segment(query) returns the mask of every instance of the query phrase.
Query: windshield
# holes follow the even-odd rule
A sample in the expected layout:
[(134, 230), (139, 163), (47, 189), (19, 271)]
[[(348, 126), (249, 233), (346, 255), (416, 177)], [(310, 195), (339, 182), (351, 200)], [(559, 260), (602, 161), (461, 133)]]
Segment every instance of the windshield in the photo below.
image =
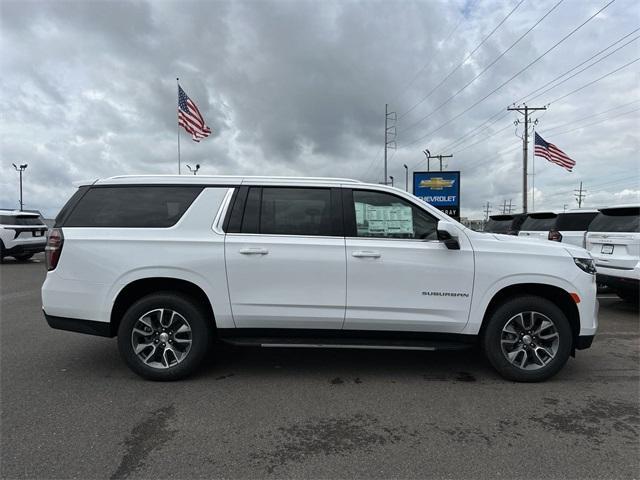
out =
[(598, 212), (573, 212), (571, 213), (560, 213), (557, 218), (556, 227), (558, 231), (586, 231), (590, 223), (594, 219)]
[(513, 219), (502, 219), (504, 220), (492, 219), (490, 218), (485, 225), (484, 230), (485, 232), (498, 233), (506, 233), (510, 231)]
[(37, 225), (42, 227), (43, 224), (38, 216), (31, 216), (33, 215), (25, 216), (0, 215), (0, 224), (7, 225), (30, 226)]
[(548, 231), (554, 228), (557, 217), (557, 215), (553, 214), (546, 214), (538, 215), (534, 214), (528, 216), (522, 225), (521, 231)]
[(592, 232), (640, 232), (640, 208), (623, 208), (618, 209), (607, 209), (600, 212), (591, 223), (588, 230)]

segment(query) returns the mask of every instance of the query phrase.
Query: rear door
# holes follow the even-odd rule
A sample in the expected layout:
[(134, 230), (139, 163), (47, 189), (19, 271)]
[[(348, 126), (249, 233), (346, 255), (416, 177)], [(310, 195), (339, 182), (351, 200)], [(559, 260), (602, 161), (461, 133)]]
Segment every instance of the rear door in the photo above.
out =
[(472, 296), (474, 272), (473, 252), (470, 243), (461, 230), (460, 235), (461, 250), (449, 250), (437, 237), (436, 229), (438, 220), (427, 211), (403, 198), (392, 193), (367, 189), (344, 190), (347, 272), (347, 310), (344, 328), (352, 330), (373, 330), (439, 332), (457, 333), (466, 325)]
[(602, 209), (589, 226), (589, 231), (587, 235), (587, 248), (596, 261), (596, 266), (625, 270), (634, 268), (640, 260), (640, 207)]
[(342, 231), (342, 216), (339, 189), (303, 187), (250, 186), (241, 188), (235, 200), (226, 229), (225, 254), (231, 308), (236, 326), (242, 328), (268, 328), (341, 329), (344, 320), (346, 283), (345, 241)]

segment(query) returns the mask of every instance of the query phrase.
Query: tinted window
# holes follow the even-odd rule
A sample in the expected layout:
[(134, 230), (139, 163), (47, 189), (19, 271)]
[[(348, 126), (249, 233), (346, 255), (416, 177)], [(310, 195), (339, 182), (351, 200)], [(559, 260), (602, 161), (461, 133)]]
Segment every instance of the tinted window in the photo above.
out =
[(597, 214), (597, 212), (583, 212), (579, 213), (563, 213), (559, 214), (557, 220), (555, 228), (560, 231), (586, 231), (591, 222)]
[(510, 231), (512, 226), (513, 220), (512, 216), (507, 218), (490, 218), (485, 225), (484, 230), (485, 232), (498, 233), (506, 233)]
[(589, 226), (588, 230), (595, 232), (640, 232), (640, 208), (623, 208), (619, 209), (607, 209), (598, 214)]
[(410, 203), (396, 196), (381, 192), (353, 190), (353, 194), (357, 233), (357, 237), (396, 238), (409, 238), (437, 240), (437, 219)]
[[(273, 234), (325, 236), (332, 236), (331, 207), (331, 189), (313, 188), (262, 188), (262, 200), (260, 204), (259, 225), (259, 233), (264, 234)], [(253, 213), (257, 200), (258, 188), (251, 188), (247, 200), (247, 206), (243, 223), (243, 233), (246, 219), (247, 228), (251, 230), (251, 221)], [(256, 196), (254, 201), (252, 198), (252, 194)]]
[(545, 214), (539, 215), (533, 214), (528, 216), (521, 226), (521, 231), (548, 231), (554, 228), (557, 217), (557, 215), (553, 214)]
[(7, 225), (13, 225), (24, 226), (35, 225), (42, 226), (43, 224), (39, 217), (35, 216), (0, 216), (0, 224)]
[(202, 190), (202, 187), (184, 186), (120, 186), (116, 187), (94, 187), (88, 190), (68, 216), (64, 222), (64, 226), (71, 227), (169, 227), (177, 222)]

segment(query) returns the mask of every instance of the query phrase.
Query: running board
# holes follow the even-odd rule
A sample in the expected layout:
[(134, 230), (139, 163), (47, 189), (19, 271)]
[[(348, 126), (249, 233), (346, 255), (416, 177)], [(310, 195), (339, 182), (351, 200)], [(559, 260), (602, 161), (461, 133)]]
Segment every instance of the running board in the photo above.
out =
[(472, 348), (472, 344), (460, 342), (440, 341), (400, 340), (365, 339), (347, 338), (343, 339), (335, 338), (326, 339), (310, 338), (292, 338), (238, 337), (226, 337), (220, 339), (226, 343), (238, 346), (248, 346), (268, 348), (312, 348), (335, 349), (367, 349), (390, 350), (416, 350), (425, 351), (462, 350)]

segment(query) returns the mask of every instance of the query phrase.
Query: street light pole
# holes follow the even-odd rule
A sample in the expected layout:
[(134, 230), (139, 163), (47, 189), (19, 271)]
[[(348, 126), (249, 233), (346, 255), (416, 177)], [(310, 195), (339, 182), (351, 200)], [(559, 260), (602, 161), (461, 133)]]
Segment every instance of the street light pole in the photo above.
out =
[(23, 171), (27, 168), (28, 164), (22, 164), (19, 166), (15, 165), (17, 164), (12, 164), (15, 170), (19, 172), (20, 194), (20, 211), (23, 211), (23, 196), (22, 179), (22, 175)]
[(405, 164), (403, 164), (403, 165), (405, 169), (405, 189), (408, 193), (408, 179), (409, 175), (408, 170), (408, 166)]
[(196, 164), (195, 168), (193, 168), (189, 165), (186, 165), (189, 170), (195, 175), (197, 175), (198, 170), (200, 169), (200, 165), (198, 164)]
[(391, 185), (393, 188), (394, 184), (394, 178), (393, 176), (389, 176), (389, 178), (391, 181)]

